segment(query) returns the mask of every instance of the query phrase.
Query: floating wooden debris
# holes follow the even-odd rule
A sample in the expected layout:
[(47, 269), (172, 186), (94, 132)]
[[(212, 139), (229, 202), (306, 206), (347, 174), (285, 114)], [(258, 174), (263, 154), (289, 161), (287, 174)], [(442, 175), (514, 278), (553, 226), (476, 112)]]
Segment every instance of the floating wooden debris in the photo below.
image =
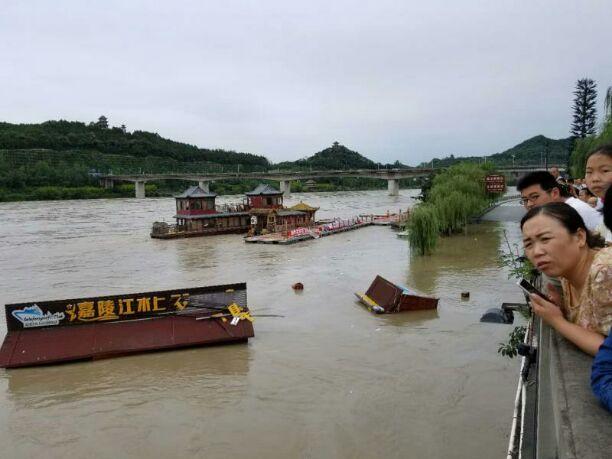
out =
[(432, 297), (422, 295), (405, 287), (397, 285), (377, 275), (365, 294), (359, 293), (355, 293), (361, 303), (365, 305), (369, 310), (378, 314), (387, 313), (394, 313), (415, 310), (436, 309), (439, 299)]

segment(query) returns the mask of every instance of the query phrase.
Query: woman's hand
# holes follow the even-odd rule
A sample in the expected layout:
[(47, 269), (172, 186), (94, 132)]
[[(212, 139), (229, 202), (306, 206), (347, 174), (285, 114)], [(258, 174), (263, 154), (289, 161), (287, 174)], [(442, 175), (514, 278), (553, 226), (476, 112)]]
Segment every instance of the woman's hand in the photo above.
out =
[(561, 296), (557, 289), (549, 285), (548, 292), (549, 301), (535, 294), (530, 294), (530, 299), (534, 313), (540, 317), (564, 337), (573, 343), (585, 352), (593, 356), (596, 354), (604, 339), (603, 335), (570, 322), (564, 318), (563, 314), (558, 305), (561, 304)]
[(553, 302), (560, 302), (560, 296), (556, 290), (549, 289), (549, 295), (552, 301), (546, 300), (537, 294), (530, 294), (530, 299), (534, 313), (543, 319), (547, 323), (555, 328), (557, 323), (564, 320), (563, 314), (558, 305)]

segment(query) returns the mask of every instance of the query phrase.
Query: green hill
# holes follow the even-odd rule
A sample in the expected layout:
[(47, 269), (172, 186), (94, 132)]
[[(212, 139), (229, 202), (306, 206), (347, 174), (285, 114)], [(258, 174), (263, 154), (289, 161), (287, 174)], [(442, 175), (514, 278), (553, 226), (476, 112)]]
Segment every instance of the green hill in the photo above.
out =
[[(486, 161), (499, 166), (524, 165), (531, 165), (542, 164), (548, 151), (548, 164), (554, 164), (563, 166), (567, 165), (570, 145), (570, 138), (560, 139), (550, 139), (542, 135), (538, 135), (520, 143), (513, 147), (500, 153), (496, 153), (486, 156)], [(466, 161), (479, 163), (484, 161), (484, 156), (455, 157), (451, 156), (439, 159), (434, 157), (433, 161), (435, 167), (446, 167), (459, 162)], [(433, 162), (429, 162), (421, 163), (419, 167), (429, 167)]]
[[(310, 157), (291, 162), (282, 162), (275, 165), (276, 168), (283, 169), (301, 169), (324, 170), (361, 169), (370, 169), (375, 168), (379, 165), (355, 151), (351, 150), (335, 141), (332, 146), (316, 153)], [(401, 164), (395, 163), (401, 166)]]
[(20, 124), (0, 123), (0, 150), (16, 150), (45, 149), (59, 152), (68, 151), (96, 152), (106, 155), (119, 155), (134, 158), (141, 158), (153, 157), (188, 163), (241, 164), (244, 168), (267, 169), (270, 164), (266, 157), (251, 154), (217, 149), (206, 149), (166, 139), (155, 133), (140, 131), (129, 132), (123, 127), (109, 127), (105, 117), (100, 117), (99, 122), (86, 124), (81, 122), (60, 120), (43, 122), (39, 124)]
[[(110, 190), (101, 189), (93, 172), (121, 174), (184, 172), (216, 172), (232, 170), (251, 171), (269, 170), (270, 164), (266, 157), (245, 153), (215, 149), (207, 149), (163, 138), (155, 133), (140, 131), (128, 132), (125, 127), (109, 127), (106, 117), (100, 117), (97, 122), (88, 123), (60, 120), (34, 124), (15, 124), (0, 122), (0, 200), (88, 198), (133, 195), (133, 185), (121, 184)], [(185, 184), (181, 182), (168, 181), (147, 185), (147, 195), (156, 195), (160, 186), (163, 194), (171, 194)], [(217, 191), (222, 193), (241, 191), (252, 184), (225, 181), (215, 185)]]

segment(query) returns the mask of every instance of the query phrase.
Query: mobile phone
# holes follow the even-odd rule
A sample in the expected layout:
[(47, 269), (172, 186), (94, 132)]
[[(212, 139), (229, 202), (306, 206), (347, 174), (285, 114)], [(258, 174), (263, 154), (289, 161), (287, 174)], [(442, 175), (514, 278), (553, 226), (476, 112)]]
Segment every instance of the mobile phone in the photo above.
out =
[(524, 290), (528, 295), (531, 294), (535, 294), (548, 301), (550, 301), (550, 299), (543, 293), (534, 287), (531, 283), (524, 279), (522, 279), (516, 284), (518, 284), (520, 288)]

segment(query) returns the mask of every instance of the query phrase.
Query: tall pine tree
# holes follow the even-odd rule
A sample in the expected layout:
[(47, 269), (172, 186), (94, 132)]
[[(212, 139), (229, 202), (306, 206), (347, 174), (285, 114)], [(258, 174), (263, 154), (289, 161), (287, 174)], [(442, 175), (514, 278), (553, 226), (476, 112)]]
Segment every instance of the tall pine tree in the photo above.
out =
[(577, 80), (575, 91), (572, 93), (575, 95), (573, 107), (573, 120), (571, 128), (572, 137), (577, 138), (584, 138), (595, 133), (596, 117), (597, 112), (596, 108), (597, 86), (594, 80), (587, 78)]

